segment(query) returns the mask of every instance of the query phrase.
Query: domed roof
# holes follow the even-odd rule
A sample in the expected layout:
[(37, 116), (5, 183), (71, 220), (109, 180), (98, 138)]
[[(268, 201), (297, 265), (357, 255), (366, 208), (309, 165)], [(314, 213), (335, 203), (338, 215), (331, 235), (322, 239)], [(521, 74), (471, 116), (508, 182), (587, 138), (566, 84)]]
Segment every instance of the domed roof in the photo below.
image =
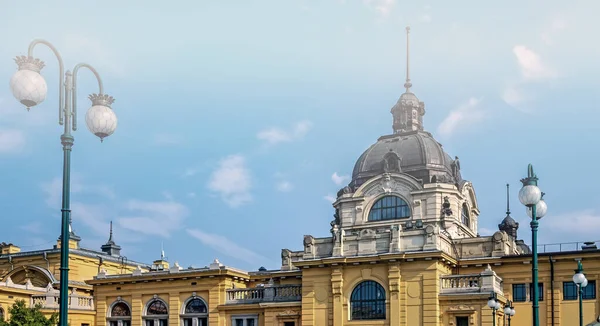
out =
[(397, 172), (409, 174), (425, 183), (439, 182), (459, 184), (462, 180), (460, 173), (460, 164), (457, 157), (454, 161), (442, 148), (441, 144), (437, 142), (429, 132), (424, 131), (423, 124), (423, 117), (425, 113), (425, 106), (411, 90), (412, 85), (409, 72), (409, 48), (408, 35), (411, 28), (407, 27), (407, 58), (406, 81), (404, 85), (406, 90), (400, 97), (391, 110), (393, 118), (393, 134), (381, 137), (360, 156), (354, 167), (350, 186), (356, 188), (372, 177), (385, 173)]
[(454, 166), (459, 167), (458, 160), (454, 160), (443, 150), (442, 145), (435, 140), (430, 133), (423, 131), (414, 131), (379, 137), (377, 142), (368, 148), (359, 158), (355, 164), (352, 176), (352, 182), (354, 186), (358, 186), (373, 176), (388, 172), (406, 173), (426, 183), (435, 182), (444, 182), (457, 183), (461, 181), (460, 174)]

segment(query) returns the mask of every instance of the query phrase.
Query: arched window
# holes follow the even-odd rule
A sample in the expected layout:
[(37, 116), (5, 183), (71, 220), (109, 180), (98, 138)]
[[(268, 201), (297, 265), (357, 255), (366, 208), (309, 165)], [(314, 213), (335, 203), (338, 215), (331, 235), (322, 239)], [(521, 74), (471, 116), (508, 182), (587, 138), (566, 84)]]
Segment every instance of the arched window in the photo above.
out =
[(145, 313), (143, 317), (144, 321), (144, 326), (168, 326), (168, 310), (167, 306), (163, 300), (155, 298), (148, 303)]
[(376, 201), (369, 212), (368, 221), (376, 221), (396, 219), (409, 218), (410, 216), (410, 209), (408, 203), (401, 198), (396, 196), (386, 196)]
[(364, 281), (358, 284), (353, 290), (350, 298), (351, 312), (351, 320), (373, 320), (386, 319), (386, 294), (384, 288), (377, 282), (369, 280), (370, 281)]
[(4, 312), (3, 308), (0, 307), (0, 321), (4, 321), (5, 319)]
[(183, 326), (208, 326), (208, 309), (206, 304), (204, 300), (199, 297), (193, 296), (184, 304), (183, 312), (181, 316), (182, 318)]
[(468, 227), (470, 227), (470, 219), (467, 205), (465, 204), (464, 203), (461, 212), (461, 220), (464, 225)]
[(131, 311), (129, 307), (125, 302), (121, 301), (117, 301), (112, 305), (107, 321), (108, 326), (131, 326)]

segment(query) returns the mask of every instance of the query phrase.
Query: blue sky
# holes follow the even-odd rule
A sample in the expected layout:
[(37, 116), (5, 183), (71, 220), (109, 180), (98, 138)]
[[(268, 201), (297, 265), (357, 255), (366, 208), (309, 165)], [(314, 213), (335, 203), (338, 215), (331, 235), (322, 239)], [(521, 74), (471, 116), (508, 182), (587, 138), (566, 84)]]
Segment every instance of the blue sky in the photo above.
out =
[(505, 183), (511, 183), (513, 215), (521, 224), (520, 236), (530, 243), (528, 220), (516, 196), (528, 163), (533, 163), (550, 208), (540, 227), (540, 243), (600, 240), (600, 194), (595, 189), (595, 169), (600, 156), (598, 90), (600, 46), (586, 33), (600, 28), (594, 14), (600, 6), (590, 1), (505, 1), (501, 3), (465, 1), (462, 6), (444, 1), (351, 0), (191, 1), (16, 2), (0, 0), (0, 78), (7, 83), (0, 90), (0, 210), (3, 216), (0, 240), (17, 244), (27, 251), (54, 245), (60, 229), (61, 130), (57, 122), (57, 63), (50, 51), (40, 46), (34, 53), (48, 64), (42, 72), (49, 86), (48, 99), (28, 113), (12, 96), (7, 82), (17, 69), (12, 57), (25, 54), (30, 40), (44, 37), (59, 49), (69, 69), (81, 61), (96, 67), (104, 79), (105, 91), (116, 98), (113, 107), (120, 121), (117, 131), (102, 143), (85, 129), (83, 116), (90, 104), (86, 94), (98, 92), (92, 74), (82, 69), (79, 79), (80, 130), (76, 132), (73, 154), (73, 222), (84, 247), (97, 248), (107, 240), (109, 220), (115, 221), (115, 237), (127, 258), (149, 262), (159, 257), (162, 241), (169, 260), (184, 266), (204, 266), (217, 257), (227, 265), (253, 270), (261, 266), (278, 268), (281, 248), (302, 249), (302, 235), (327, 236), (333, 210), (328, 200), (346, 181), (358, 156), (380, 136), (391, 132), (391, 108), (403, 91), (405, 67), (405, 25), (411, 25), (411, 74), (414, 92), (426, 105), (425, 125), (451, 155), (460, 157), (463, 176), (474, 183), (481, 210), (480, 233), (489, 234), (505, 215)]

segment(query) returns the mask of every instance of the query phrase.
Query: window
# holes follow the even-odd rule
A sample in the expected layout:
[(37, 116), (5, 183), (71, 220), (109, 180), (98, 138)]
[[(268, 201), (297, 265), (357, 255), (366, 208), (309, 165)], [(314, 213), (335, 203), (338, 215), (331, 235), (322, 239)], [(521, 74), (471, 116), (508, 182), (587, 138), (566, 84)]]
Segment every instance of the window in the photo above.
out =
[[(563, 300), (578, 300), (578, 286), (574, 282), (570, 281), (571, 282), (563, 282)], [(585, 300), (591, 300), (596, 299), (596, 281), (588, 281), (588, 285), (581, 290), (583, 290), (582, 299)]]
[(235, 326), (258, 326), (258, 315), (238, 315), (232, 317), (232, 325)]
[(395, 219), (410, 218), (410, 210), (409, 206), (406, 201), (399, 197), (395, 196), (386, 196), (376, 201), (369, 213), (368, 220), (371, 221), (377, 221)]
[(514, 284), (512, 285), (513, 291), (513, 301), (516, 302), (524, 302), (527, 300), (526, 285), (527, 284)]
[(120, 300), (112, 304), (109, 316), (107, 319), (108, 326), (131, 326), (131, 311), (129, 305), (125, 302)]
[(469, 326), (469, 318), (464, 316), (460, 316), (462, 317), (456, 317), (456, 325), (459, 326)]
[(284, 322), (284, 325), (282, 326), (295, 326), (295, 322), (291, 321), (292, 322)]
[(184, 304), (184, 309), (182, 314), (182, 318), (183, 326), (208, 326), (208, 311), (207, 306), (204, 300), (199, 297), (193, 296)]
[(467, 205), (465, 204), (463, 204), (461, 214), (461, 220), (464, 225), (468, 227), (470, 227), (470, 219)]
[[(539, 301), (543, 301), (544, 299), (544, 288), (543, 283), (538, 283), (538, 299)], [(533, 301), (533, 283), (530, 283), (529, 286), (529, 301)]]
[(374, 281), (363, 281), (356, 286), (352, 292), (350, 299), (351, 311), (351, 320), (369, 320), (386, 319), (386, 295), (385, 291), (381, 285)]
[(143, 317), (145, 326), (168, 326), (168, 309), (166, 303), (160, 299), (156, 298), (148, 302), (145, 314)]

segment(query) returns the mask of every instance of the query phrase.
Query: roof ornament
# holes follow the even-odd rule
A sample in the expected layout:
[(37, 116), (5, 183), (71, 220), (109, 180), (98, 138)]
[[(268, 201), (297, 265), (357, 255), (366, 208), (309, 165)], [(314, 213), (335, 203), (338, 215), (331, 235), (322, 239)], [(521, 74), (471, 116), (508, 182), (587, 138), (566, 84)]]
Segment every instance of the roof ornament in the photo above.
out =
[(506, 186), (507, 190), (507, 209), (506, 213), (508, 217), (509, 216), (511, 212), (510, 211), (510, 206), (509, 197), (510, 199), (509, 190), (509, 185), (507, 182)]
[(410, 28), (408, 25), (406, 28), (406, 36), (407, 34), (406, 43), (406, 81), (404, 85), (405, 89), (406, 87), (406, 92), (409, 93), (412, 86), (412, 84), (410, 78), (410, 55), (409, 57), (410, 51), (410, 40), (409, 36), (410, 32)]

